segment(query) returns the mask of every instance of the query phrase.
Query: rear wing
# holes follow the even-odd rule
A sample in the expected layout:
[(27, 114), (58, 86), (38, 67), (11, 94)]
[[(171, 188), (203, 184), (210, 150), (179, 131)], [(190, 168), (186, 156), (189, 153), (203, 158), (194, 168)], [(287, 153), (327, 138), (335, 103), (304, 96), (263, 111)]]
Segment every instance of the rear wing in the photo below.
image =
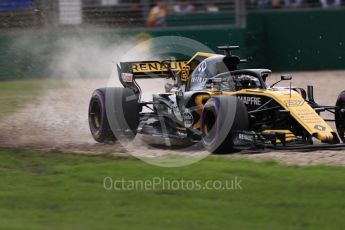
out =
[(158, 78), (165, 77), (169, 74), (169, 70), (170, 71), (178, 72), (181, 71), (188, 61), (183, 60), (179, 60), (173, 61), (167, 60), (162, 62), (156, 61), (152, 61), (130, 62), (120, 62), (120, 66), (119, 66), (123, 74), (124, 73), (131, 73), (136, 79), (153, 78)]
[(217, 55), (212, 53), (197, 52), (190, 60), (167, 60), (159, 62), (160, 61), (150, 61), (128, 62), (120, 62), (117, 66), (118, 76), (121, 83), (124, 87), (132, 89), (139, 98), (141, 94), (141, 90), (136, 80), (140, 79), (159, 78), (170, 78), (172, 77), (177, 80), (177, 83), (187, 85), (190, 79), (190, 75), (197, 65), (205, 59), (212, 56)]
[(172, 74), (177, 75), (184, 69), (188, 61), (184, 60), (173, 60), (175, 61), (168, 60), (160, 62), (158, 61), (151, 61), (129, 62), (120, 62), (117, 66), (118, 76), (121, 83), (124, 87), (132, 89), (136, 94), (140, 95), (141, 91), (139, 86), (135, 80), (141, 79), (160, 78), (169, 78)]

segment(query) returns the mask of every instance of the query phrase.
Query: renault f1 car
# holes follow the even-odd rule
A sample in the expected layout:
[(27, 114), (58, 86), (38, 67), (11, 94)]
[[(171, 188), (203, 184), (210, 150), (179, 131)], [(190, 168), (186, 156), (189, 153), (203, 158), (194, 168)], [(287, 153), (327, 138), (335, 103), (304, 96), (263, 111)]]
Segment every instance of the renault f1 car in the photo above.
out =
[[(317, 104), (314, 99), (312, 86), (308, 86), (307, 90), (295, 87), (276, 87), (278, 82), (291, 80), (291, 76), (281, 76), (281, 80), (270, 86), (265, 82), (272, 72), (268, 69), (238, 69), (239, 65), (245, 61), (231, 53), (238, 46), (225, 46), (217, 48), (224, 51), (224, 55), (209, 53), (198, 52), (190, 60), (126, 62), (122, 62), (117, 65), (118, 75), (123, 87), (110, 87), (95, 90), (92, 95), (89, 107), (89, 125), (93, 138), (100, 143), (122, 139), (131, 140), (138, 134), (147, 135), (164, 139), (186, 140), (191, 143), (202, 142), (205, 148), (212, 153), (228, 153), (244, 149), (271, 148), (282, 149), (319, 148), (343, 148), (345, 139), (345, 91), (341, 92), (335, 105), (327, 106)], [(165, 84), (165, 93), (152, 94), (152, 100), (148, 101), (141, 100), (141, 89), (137, 82), (138, 79), (149, 79), (151, 78), (170, 78), (174, 80), (174, 84)], [(334, 119), (323, 119), (320, 114), (327, 111), (334, 114)], [(334, 122), (336, 130), (331, 128), (328, 122)]]

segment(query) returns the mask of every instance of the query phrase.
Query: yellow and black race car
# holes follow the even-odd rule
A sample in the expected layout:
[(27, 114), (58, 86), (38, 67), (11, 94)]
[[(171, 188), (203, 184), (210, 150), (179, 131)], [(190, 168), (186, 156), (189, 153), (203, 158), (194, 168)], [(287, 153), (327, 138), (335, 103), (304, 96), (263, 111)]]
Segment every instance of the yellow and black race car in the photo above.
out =
[[(308, 87), (307, 91), (301, 88), (291, 87), (275, 87), (277, 83), (291, 80), (291, 76), (282, 76), (280, 81), (268, 87), (266, 80), (272, 72), (267, 69), (238, 69), (238, 65), (245, 61), (231, 54), (231, 51), (239, 48), (235, 46), (223, 46), (218, 49), (225, 51), (224, 55), (198, 52), (190, 60), (168, 61), (121, 62), (117, 67), (120, 81), (124, 87), (110, 87), (95, 90), (90, 101), (89, 112), (89, 126), (94, 139), (99, 142), (113, 141), (119, 139), (132, 139), (138, 134), (189, 141), (190, 143), (202, 142), (206, 149), (214, 153), (225, 153), (245, 149), (268, 148), (286, 149), (313, 148), (343, 148), (345, 139), (345, 90), (340, 94), (335, 106), (321, 106), (314, 101), (312, 85)], [(141, 90), (136, 80), (145, 78), (170, 78), (174, 79), (175, 84), (165, 84), (165, 93), (152, 94), (152, 101), (141, 101)], [(325, 120), (319, 114), (326, 111), (333, 113), (335, 119)], [(335, 122), (335, 131), (327, 122)]]

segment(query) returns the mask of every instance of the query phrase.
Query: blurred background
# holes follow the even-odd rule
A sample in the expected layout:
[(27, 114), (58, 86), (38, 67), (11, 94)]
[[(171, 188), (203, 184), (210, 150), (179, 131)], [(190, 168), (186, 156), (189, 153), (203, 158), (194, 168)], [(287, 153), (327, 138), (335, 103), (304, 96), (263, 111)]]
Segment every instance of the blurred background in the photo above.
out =
[[(344, 57), (345, 49), (345, 0), (228, 0), (86, 0), (0, 0), (0, 79), (6, 79), (36, 77), (45, 77), (51, 74), (54, 53), (61, 52), (61, 40), (71, 37), (81, 39), (92, 37), (97, 37), (96, 41), (102, 40), (102, 49), (106, 52), (109, 45), (121, 46), (121, 42), (130, 41), (134, 44), (153, 37), (168, 35), (184, 36), (201, 42), (217, 52), (216, 46), (229, 44), (242, 46), (239, 53), (242, 57), (249, 59), (249, 67), (263, 67), (278, 71), (319, 70), (328, 70), (345, 69)], [(96, 45), (92, 42), (88, 43), (75, 41), (72, 46), (80, 45), (81, 49)], [(110, 61), (116, 62), (116, 58)]]

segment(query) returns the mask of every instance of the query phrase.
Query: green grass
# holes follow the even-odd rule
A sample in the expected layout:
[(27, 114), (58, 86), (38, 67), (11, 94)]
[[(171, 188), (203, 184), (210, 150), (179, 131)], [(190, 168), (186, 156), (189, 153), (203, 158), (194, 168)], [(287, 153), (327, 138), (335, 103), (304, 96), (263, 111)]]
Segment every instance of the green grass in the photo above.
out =
[[(285, 166), (270, 162), (259, 163), (243, 160), (232, 160), (221, 157), (211, 157), (191, 166), (179, 168), (163, 168), (152, 166), (131, 158), (124, 158), (107, 155), (97, 156), (87, 156), (57, 153), (44, 153), (31, 150), (0, 150), (0, 229), (153, 229), (304, 229), (342, 229), (345, 224), (344, 216), (345, 212), (345, 168), (321, 166), (305, 167)], [(155, 190), (140, 190), (128, 191), (104, 190), (102, 181), (106, 177), (129, 180), (151, 180), (155, 177), (163, 177), (167, 180), (199, 180), (202, 186), (208, 180), (230, 181), (236, 177), (241, 181), (242, 190), (191, 190), (193, 191), (164, 189), (158, 186)]]
[(42, 91), (51, 89), (63, 85), (57, 81), (53, 80), (39, 80), (24, 80), (4, 81), (0, 81), (0, 118), (1, 118), (14, 112), (23, 106), (27, 103), (32, 101), (37, 98), (38, 98)]

